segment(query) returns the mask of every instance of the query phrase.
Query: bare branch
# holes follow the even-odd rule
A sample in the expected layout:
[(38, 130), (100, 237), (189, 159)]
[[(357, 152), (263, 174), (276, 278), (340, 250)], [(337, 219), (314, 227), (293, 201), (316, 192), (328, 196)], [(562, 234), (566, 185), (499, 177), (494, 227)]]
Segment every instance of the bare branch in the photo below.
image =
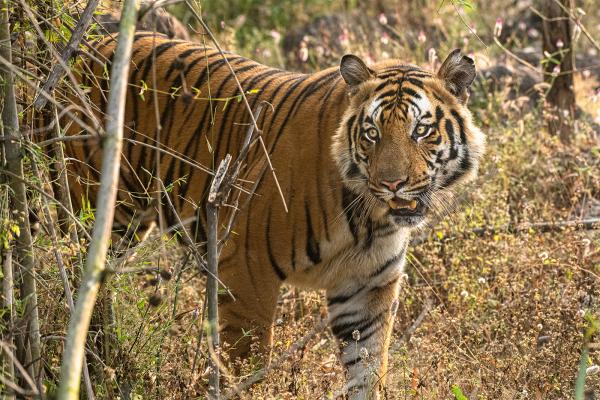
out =
[[(92, 20), (94, 12), (100, 0), (89, 0), (66, 46), (63, 50), (60, 56), (63, 62), (54, 65), (48, 76), (47, 80), (44, 84), (41, 90), (46, 93), (51, 93), (63, 74), (63, 64), (66, 64), (76, 53), (80, 43)], [(40, 109), (46, 105), (47, 99), (39, 95), (33, 104), (35, 108)]]

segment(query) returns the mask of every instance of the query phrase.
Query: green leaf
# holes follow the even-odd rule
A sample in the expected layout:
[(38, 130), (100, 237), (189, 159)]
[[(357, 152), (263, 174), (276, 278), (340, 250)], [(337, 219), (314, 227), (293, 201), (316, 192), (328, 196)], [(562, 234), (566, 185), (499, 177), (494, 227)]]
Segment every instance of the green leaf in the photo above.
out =
[(456, 400), (468, 400), (468, 399), (463, 393), (461, 389), (458, 385), (452, 385), (451, 390), (454, 395)]
[(11, 230), (18, 238), (20, 235), (20, 228), (17, 224), (11, 226)]

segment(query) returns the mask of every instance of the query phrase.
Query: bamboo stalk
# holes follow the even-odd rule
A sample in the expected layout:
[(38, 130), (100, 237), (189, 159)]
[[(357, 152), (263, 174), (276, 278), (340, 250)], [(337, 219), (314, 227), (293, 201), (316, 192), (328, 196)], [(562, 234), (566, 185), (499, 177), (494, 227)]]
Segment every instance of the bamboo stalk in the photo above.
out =
[[(5, 142), (4, 153), (6, 158), (7, 170), (20, 179), (9, 176), (9, 185), (12, 191), (12, 207), (17, 213), (20, 232), (16, 240), (17, 265), (21, 268), (22, 283), (20, 296), (23, 300), (27, 299), (24, 314), (28, 320), (29, 353), (31, 357), (30, 369), (36, 383), (39, 384), (41, 371), (39, 367), (41, 358), (41, 345), (39, 323), (37, 294), (35, 276), (35, 264), (30, 226), (28, 216), (28, 206), (23, 169), (19, 127), (14, 84), (14, 76), (11, 69), (3, 64), (0, 68), (0, 75), (4, 84), (1, 92), (3, 108), (2, 112), (3, 136), (13, 139)], [(6, 0), (0, 0), (1, 9), (0, 14), (0, 56), (12, 63), (9, 19), (9, 10), (10, 2)], [(24, 350), (18, 354), (27, 354)]]
[(75, 308), (69, 325), (61, 369), (61, 379), (57, 399), (78, 399), (83, 356), (85, 349), (85, 342), (94, 306), (105, 270), (106, 255), (112, 226), (118, 181), (121, 155), (126, 90), (133, 39), (139, 2), (135, 0), (124, 0), (117, 47), (111, 71), (111, 86), (108, 101), (106, 123), (106, 133), (103, 138), (103, 158), (100, 187), (97, 199), (97, 214), (83, 277), (81, 283)]

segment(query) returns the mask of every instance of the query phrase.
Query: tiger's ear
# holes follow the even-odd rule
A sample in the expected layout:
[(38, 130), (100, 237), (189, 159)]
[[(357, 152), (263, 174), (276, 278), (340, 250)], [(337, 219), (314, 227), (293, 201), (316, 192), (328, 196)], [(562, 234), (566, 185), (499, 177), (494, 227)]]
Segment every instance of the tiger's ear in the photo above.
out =
[(447, 89), (464, 103), (468, 98), (468, 89), (474, 80), (476, 75), (474, 61), (469, 57), (462, 55), (460, 49), (455, 49), (449, 54), (437, 73), (438, 77), (444, 81)]
[(374, 72), (366, 66), (366, 64), (357, 56), (350, 54), (345, 54), (340, 61), (340, 71), (341, 75), (350, 88), (351, 90), (356, 88), (360, 84), (374, 77)]

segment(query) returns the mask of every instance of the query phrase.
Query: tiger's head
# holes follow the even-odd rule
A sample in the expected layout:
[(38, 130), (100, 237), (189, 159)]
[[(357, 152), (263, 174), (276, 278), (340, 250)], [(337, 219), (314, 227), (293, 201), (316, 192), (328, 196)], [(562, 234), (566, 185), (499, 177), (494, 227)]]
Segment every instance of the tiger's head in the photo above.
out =
[(363, 198), (365, 207), (381, 216), (390, 218), (400, 227), (422, 227), (431, 216), (443, 214), (450, 209), (457, 187), (474, 178), (485, 147), (485, 137), (472, 121), (471, 114), (467, 107), (469, 88), (476, 75), (473, 59), (461, 54), (460, 50), (453, 50), (435, 74), (415, 66), (389, 61), (369, 67), (357, 56), (345, 55), (341, 60), (340, 72), (349, 89), (350, 103), (334, 139), (332, 150), (346, 187)]

